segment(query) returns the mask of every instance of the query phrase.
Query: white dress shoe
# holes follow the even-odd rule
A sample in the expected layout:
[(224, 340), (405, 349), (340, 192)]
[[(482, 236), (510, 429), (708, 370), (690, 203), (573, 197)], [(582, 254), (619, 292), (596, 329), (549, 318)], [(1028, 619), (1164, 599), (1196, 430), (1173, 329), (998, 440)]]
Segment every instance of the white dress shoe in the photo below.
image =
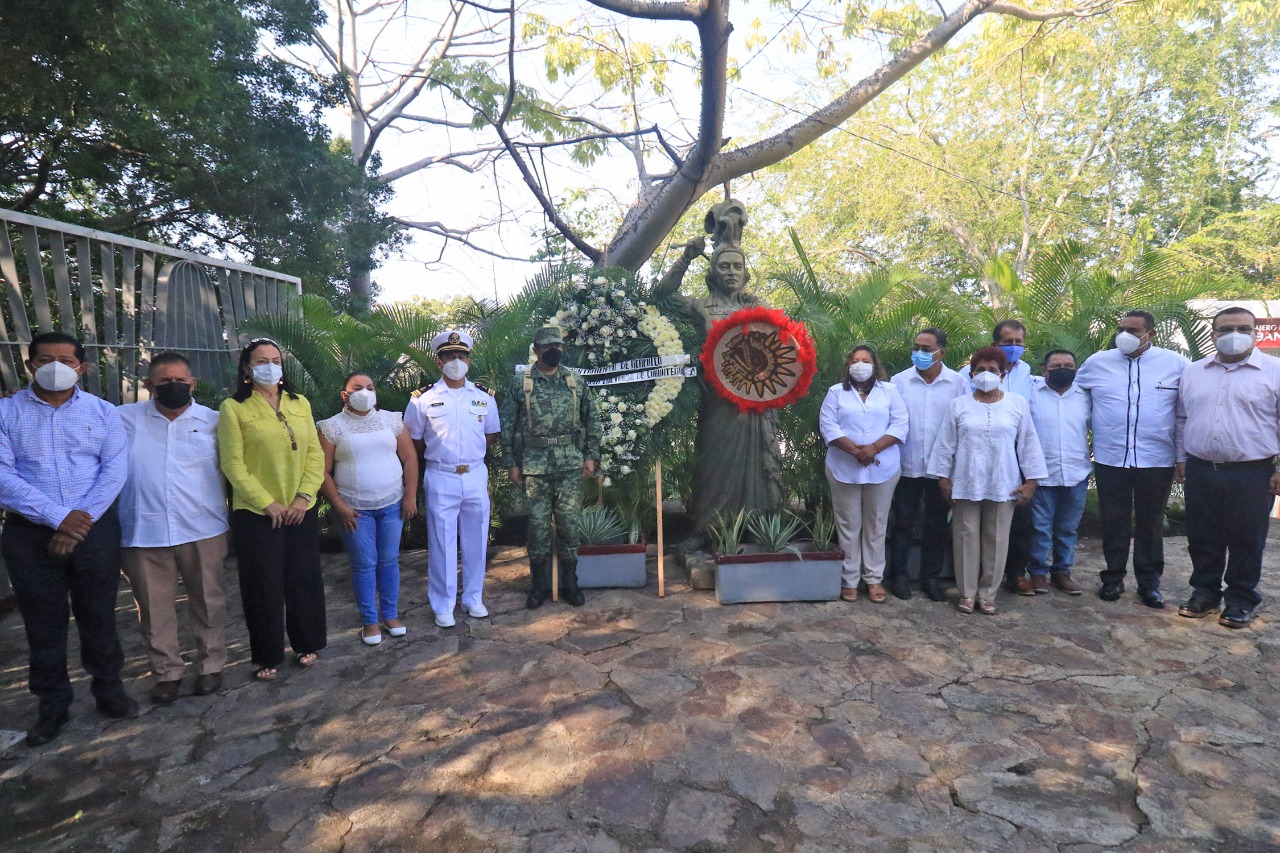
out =
[(435, 613), (435, 622), (438, 627), (445, 628), (449, 628), (455, 626), (455, 620), (452, 614), (444, 613)]
[(384, 626), (386, 631), (391, 637), (396, 638), (405, 636), (407, 632), (407, 627), (403, 625), (397, 627), (393, 627), (389, 625)]
[(465, 610), (470, 617), (479, 619), (486, 618), (489, 614), (488, 610), (480, 602), (472, 605), (464, 605)]
[(361, 635), (361, 641), (368, 646), (376, 646), (382, 642), (382, 637), (381, 632), (372, 636), (367, 636)]

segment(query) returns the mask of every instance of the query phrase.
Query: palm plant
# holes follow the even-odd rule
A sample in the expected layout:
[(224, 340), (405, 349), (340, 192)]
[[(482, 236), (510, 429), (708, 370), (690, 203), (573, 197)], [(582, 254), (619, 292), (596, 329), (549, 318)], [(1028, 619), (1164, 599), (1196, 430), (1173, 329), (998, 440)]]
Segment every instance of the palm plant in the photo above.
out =
[(737, 555), (742, 549), (742, 537), (747, 518), (747, 509), (742, 509), (735, 515), (730, 515), (719, 510), (715, 511), (715, 522), (708, 528), (716, 552), (722, 556)]
[(602, 507), (593, 507), (582, 510), (579, 525), (580, 540), (582, 544), (591, 545), (599, 545), (608, 544), (611, 540), (621, 537), (627, 533), (627, 527), (615, 512), (610, 509)]
[(1017, 317), (1027, 325), (1029, 347), (1042, 353), (1059, 347), (1075, 352), (1079, 360), (1110, 345), (1117, 319), (1128, 309), (1149, 310), (1157, 319), (1157, 343), (1198, 358), (1209, 350), (1209, 331), (1200, 314), (1188, 304), (1221, 288), (1225, 282), (1207, 273), (1187, 273), (1184, 262), (1172, 253), (1159, 250), (1146, 251), (1128, 267), (1118, 272), (1091, 265), (1081, 244), (1069, 241), (1054, 245), (1037, 256), (1021, 278), (1007, 261), (1000, 259), (989, 263), (985, 274), (1000, 285), (1007, 299), (998, 307), (982, 306), (978, 312), (986, 328), (992, 328), (999, 319)]
[(821, 504), (813, 510), (811, 522), (806, 526), (818, 551), (827, 551), (831, 546), (836, 536), (836, 525), (834, 515), (825, 504)]
[(746, 527), (756, 541), (766, 552), (775, 553), (790, 552), (803, 559), (802, 554), (796, 546), (790, 543), (804, 527), (803, 521), (788, 510), (778, 512), (752, 512), (747, 516)]

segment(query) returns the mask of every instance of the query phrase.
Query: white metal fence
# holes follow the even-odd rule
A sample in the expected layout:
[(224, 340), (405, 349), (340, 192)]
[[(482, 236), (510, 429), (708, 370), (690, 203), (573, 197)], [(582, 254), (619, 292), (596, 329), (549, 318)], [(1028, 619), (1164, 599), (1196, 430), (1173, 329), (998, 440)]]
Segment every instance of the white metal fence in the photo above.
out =
[(301, 292), (301, 279), (280, 273), (0, 208), (0, 275), (5, 295), (0, 301), (0, 390), (9, 391), (30, 381), (23, 363), (32, 334), (58, 330), (83, 340), (90, 366), (83, 382), (86, 389), (115, 403), (137, 400), (141, 368), (152, 353), (172, 349), (188, 356), (199, 379), (229, 388), (233, 383), (236, 356), (245, 336), (239, 331), (250, 317), (287, 311), (290, 299)]

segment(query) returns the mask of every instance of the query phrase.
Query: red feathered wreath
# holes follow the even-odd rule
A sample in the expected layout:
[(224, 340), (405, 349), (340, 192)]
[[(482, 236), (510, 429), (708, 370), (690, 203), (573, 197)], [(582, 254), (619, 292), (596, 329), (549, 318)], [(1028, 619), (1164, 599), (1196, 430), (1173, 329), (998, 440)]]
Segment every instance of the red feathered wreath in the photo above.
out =
[(779, 310), (758, 306), (740, 310), (713, 325), (708, 334), (699, 357), (707, 380), (716, 392), (744, 412), (759, 413), (791, 404), (806, 394), (816, 373), (816, 355), (814, 346), (803, 323), (792, 320)]

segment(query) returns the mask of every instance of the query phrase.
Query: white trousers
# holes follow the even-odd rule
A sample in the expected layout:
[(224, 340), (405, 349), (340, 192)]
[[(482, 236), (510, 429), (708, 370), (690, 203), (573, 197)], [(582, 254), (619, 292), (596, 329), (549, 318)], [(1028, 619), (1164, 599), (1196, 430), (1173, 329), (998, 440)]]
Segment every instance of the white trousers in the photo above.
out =
[(452, 614), (457, 603), (459, 554), (462, 568), (462, 600), (464, 607), (482, 604), (490, 514), (487, 468), (482, 464), (463, 474), (427, 469), (424, 475), (425, 504), (429, 551), (428, 560), (428, 599), (435, 614)]
[(953, 550), (956, 574), (961, 597), (995, 601), (997, 589), (1003, 579), (1009, 541), (1009, 534), (1015, 507), (1015, 501), (981, 501), (957, 500), (952, 513)]
[(882, 583), (886, 562), (886, 538), (888, 518), (893, 496), (900, 474), (896, 474), (886, 482), (877, 484), (851, 484), (836, 480), (828, 469), (826, 474), (832, 496), (833, 513), (837, 528), (840, 545), (845, 554), (842, 566), (842, 587), (855, 589), (861, 580), (871, 585)]

